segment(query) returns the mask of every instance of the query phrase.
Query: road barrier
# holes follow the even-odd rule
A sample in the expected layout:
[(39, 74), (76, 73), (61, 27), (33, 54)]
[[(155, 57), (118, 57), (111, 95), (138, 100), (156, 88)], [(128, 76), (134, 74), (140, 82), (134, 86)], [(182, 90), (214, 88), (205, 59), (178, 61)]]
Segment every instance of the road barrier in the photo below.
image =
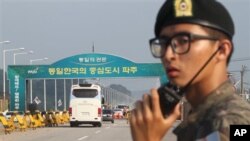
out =
[[(62, 111), (64, 112), (56, 111), (51, 111), (45, 112), (45, 111), (41, 113), (40, 111), (36, 110), (33, 115), (32, 115), (30, 111), (26, 111), (23, 117), (16, 112), (15, 112), (11, 115), (10, 119), (8, 119), (4, 116), (2, 112), (0, 112), (0, 123), (3, 125), (5, 134), (9, 134), (14, 131), (17, 130), (21, 131), (22, 132), (26, 131), (26, 129), (33, 129), (33, 130), (37, 128), (48, 127), (58, 126), (60, 124), (64, 124), (69, 122), (69, 116), (68, 111)], [(1, 133), (1, 129), (0, 131)]]

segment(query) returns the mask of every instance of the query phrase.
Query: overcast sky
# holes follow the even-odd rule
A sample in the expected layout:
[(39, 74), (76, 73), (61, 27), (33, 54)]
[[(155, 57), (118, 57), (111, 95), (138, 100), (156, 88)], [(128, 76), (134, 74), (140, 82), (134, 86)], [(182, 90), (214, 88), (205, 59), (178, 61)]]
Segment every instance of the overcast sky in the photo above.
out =
[[(24, 47), (26, 51), (32, 50), (35, 53), (31, 55), (17, 55), (16, 64), (29, 64), (29, 59), (38, 59), (48, 57), (49, 60), (42, 62), (37, 62), (37, 64), (50, 64), (64, 58), (80, 54), (92, 52), (92, 45), (94, 44), (96, 53), (102, 53), (116, 55), (138, 63), (159, 62), (159, 60), (153, 58), (149, 50), (148, 43), (148, 39), (154, 37), (153, 31), (155, 19), (157, 12), (164, 0), (0, 0), (0, 41), (9, 40), (13, 43), (6, 45), (0, 45), (1, 49)], [(250, 58), (250, 4), (250, 0), (219, 0), (228, 8), (234, 20), (236, 28), (236, 34), (234, 39), (235, 51), (232, 59), (241, 58)], [(230, 64), (229, 70), (234, 71), (239, 71), (242, 65), (246, 65), (250, 70), (250, 60), (246, 61), (235, 61)], [(6, 64), (13, 65), (13, 53), (6, 54)], [(247, 72), (247, 82), (250, 82), (249, 77), (249, 72)], [(2, 56), (0, 59), (0, 68), (2, 68)], [(235, 72), (236, 77), (239, 79), (239, 72)]]

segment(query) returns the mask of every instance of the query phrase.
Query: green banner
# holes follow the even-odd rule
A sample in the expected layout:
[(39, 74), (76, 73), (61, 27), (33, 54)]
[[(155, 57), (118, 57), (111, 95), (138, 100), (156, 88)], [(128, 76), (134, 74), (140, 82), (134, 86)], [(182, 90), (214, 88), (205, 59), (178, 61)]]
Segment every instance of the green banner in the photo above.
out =
[(50, 65), (14, 65), (8, 66), (8, 77), (10, 81), (10, 110), (25, 110), (25, 90), (26, 86), (25, 80), (30, 79), (47, 79), (80, 78), (91, 78), (114, 77), (160, 77), (163, 84), (166, 80), (165, 73), (161, 63), (135, 63), (129, 60), (116, 56), (105, 54), (99, 54), (93, 53), (91, 54), (82, 54), (66, 58), (56, 62)]

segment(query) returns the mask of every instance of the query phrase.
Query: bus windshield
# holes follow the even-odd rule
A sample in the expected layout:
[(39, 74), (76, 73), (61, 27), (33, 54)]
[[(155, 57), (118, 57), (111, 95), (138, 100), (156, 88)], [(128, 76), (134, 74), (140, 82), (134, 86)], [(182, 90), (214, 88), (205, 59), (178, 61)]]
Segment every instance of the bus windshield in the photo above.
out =
[(98, 95), (98, 91), (95, 89), (74, 89), (73, 91), (73, 95), (78, 98), (93, 98), (97, 96)]

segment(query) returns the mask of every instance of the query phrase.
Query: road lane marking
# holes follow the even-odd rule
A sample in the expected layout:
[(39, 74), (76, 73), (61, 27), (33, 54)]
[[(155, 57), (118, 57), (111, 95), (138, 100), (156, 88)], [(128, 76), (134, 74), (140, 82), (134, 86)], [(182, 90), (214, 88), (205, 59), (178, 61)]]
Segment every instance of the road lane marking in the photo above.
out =
[(98, 131), (94, 132), (97, 134), (101, 132), (99, 129)]
[(82, 140), (87, 138), (89, 136), (82, 136), (84, 137), (78, 138), (78, 140)]
[(110, 127), (111, 126), (107, 127), (104, 129), (109, 129)]

